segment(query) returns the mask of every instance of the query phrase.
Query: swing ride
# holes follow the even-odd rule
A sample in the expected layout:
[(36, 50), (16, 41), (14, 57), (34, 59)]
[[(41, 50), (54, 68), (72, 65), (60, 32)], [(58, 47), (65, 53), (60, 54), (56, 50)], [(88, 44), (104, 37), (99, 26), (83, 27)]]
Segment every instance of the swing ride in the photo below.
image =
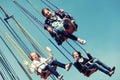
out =
[[(0, 16), (0, 19), (1, 21), (8, 30), (12, 36), (12, 37), (6, 32), (3, 30), (0, 31), (2, 35), (0, 37), (3, 42), (14, 57), (17, 62), (22, 70), (23, 70), (26, 75), (29, 79), (29, 80), (33, 80), (32, 78), (20, 62), (19, 60), (11, 49), (8, 45), (7, 42), (12, 46), (24, 62), (26, 61), (27, 62), (30, 64), (34, 63), (31, 61), (33, 61), (30, 56), (31, 51), (32, 52), (23, 40), (22, 40), (14, 29), (9, 22), (10, 20), (16, 25), (14, 25), (24, 37), (29, 43), (31, 46), (35, 51), (39, 55), (37, 56), (42, 57), (47, 58), (45, 57), (50, 57), (50, 53), (45, 49), (44, 48), (31, 34), (27, 31), (23, 25), (18, 22), (16, 18), (12, 15), (10, 16), (0, 4), (0, 8), (3, 13), (4, 13), (5, 17), (3, 20)], [(73, 57), (71, 53), (62, 43), (65, 42), (75, 51), (77, 51), (75, 47), (69, 42), (66, 40), (69, 38), (63, 35), (58, 33), (61, 29), (58, 25), (61, 25), (58, 21), (57, 25), (57, 27), (54, 27), (53, 30), (55, 30), (55, 34), (59, 37), (62, 42), (59, 44), (55, 44), (48, 36), (45, 32), (43, 32), (44, 27), (49, 26), (45, 24), (44, 24), (39, 18), (35, 17), (31, 12), (26, 9), (15, 0), (13, 0), (13, 2), (19, 9), (36, 27), (45, 38), (61, 53), (70, 63), (75, 64), (71, 61), (70, 57), (66, 56), (66, 54), (58, 47), (62, 47), (71, 57)], [(8, 74), (11, 79), (12, 80), (20, 80), (16, 73), (13, 71), (10, 65), (11, 64), (8, 64), (5, 58), (4, 54), (0, 48), (0, 59), (2, 67), (2, 69), (4, 69), (6, 70)], [(63, 30), (64, 28), (64, 31), (70, 34), (73, 34), (76, 30), (77, 32), (77, 26), (75, 22), (71, 22), (73, 21), (67, 17), (66, 17), (62, 19), (61, 18), (62, 28)], [(90, 60), (84, 64), (81, 64), (79, 70), (74, 64), (74, 66), (79, 72), (83, 74), (87, 77), (89, 77), (95, 72), (99, 69), (95, 68), (93, 69), (89, 69), (88, 62), (91, 62), (91, 60)], [(60, 78), (58, 77), (54, 78), (56, 77), (55, 76), (50, 70), (45, 70), (41, 72), (38, 71), (38, 68), (35, 73), (45, 80), (47, 80), (49, 77), (53, 80), (57, 80), (55, 79), (57, 78), (60, 80), (64, 80), (60, 74)], [(51, 2), (48, 0), (40, 0), (42, 3), (48, 7), (53, 11), (59, 10), (59, 8)], [(39, 15), (39, 10), (34, 6), (30, 0), (26, 0), (26, 1)], [(79, 44), (75, 41), (73, 39), (74, 45), (76, 45), (80, 48), (85, 52), (87, 51)], [(57, 67), (55, 64), (54, 66), (48, 65), (51, 63), (49, 62), (48, 61), (47, 65), (51, 66), (54, 71), (57, 71)], [(4, 72), (4, 70), (0, 71), (0, 73), (3, 79), (7, 80), (7, 77), (5, 78), (2, 72)], [(66, 12), (64, 13), (68, 15), (68, 13)], [(46, 61), (42, 63), (45, 64), (46, 62)], [(65, 26), (63, 25), (67, 25), (67, 27)], [(28, 67), (25, 63), (24, 64)], [(4, 38), (2, 37), (3, 36), (4, 36)], [(63, 15), (62, 13), (61, 15)], [(41, 18), (41, 15), (40, 16)], [(5, 38), (5, 41), (4, 39)], [(58, 46), (59, 45), (61, 46)]]

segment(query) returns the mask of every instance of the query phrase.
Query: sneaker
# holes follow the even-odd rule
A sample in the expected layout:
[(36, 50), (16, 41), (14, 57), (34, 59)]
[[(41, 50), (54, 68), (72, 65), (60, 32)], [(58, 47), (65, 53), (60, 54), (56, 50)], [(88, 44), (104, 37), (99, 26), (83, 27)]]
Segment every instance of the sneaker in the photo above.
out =
[(65, 66), (66, 71), (69, 71), (70, 67), (71, 69), (72, 63), (70, 63)]
[(78, 39), (77, 41), (83, 45), (87, 44), (86, 43), (86, 40), (83, 40), (79, 38)]
[(62, 80), (63, 76), (64, 75), (60, 75), (59, 77), (58, 75), (58, 80)]

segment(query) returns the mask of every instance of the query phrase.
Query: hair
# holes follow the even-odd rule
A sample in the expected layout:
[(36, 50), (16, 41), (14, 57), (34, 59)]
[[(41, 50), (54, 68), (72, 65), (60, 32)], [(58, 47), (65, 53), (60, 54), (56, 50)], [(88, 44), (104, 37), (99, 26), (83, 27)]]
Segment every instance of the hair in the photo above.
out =
[[(39, 58), (41, 56), (36, 52), (34, 53), (36, 53)], [(33, 59), (31, 55), (30, 56), (31, 61), (33, 61)]]
[(45, 16), (45, 12), (43, 11), (47, 10), (50, 11), (50, 9), (48, 8), (43, 8), (42, 11), (41, 11), (43, 16)]
[(80, 58), (81, 56), (82, 58), (81, 54), (82, 53), (78, 51), (74, 51), (72, 54), (73, 58), (74, 56), (74, 52), (77, 52)]

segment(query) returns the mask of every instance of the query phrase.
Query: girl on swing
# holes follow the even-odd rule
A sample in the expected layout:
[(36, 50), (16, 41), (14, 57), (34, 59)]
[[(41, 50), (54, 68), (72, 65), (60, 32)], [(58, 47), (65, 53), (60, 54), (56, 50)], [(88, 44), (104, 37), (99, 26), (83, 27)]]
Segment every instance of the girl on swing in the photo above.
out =
[(75, 67), (86, 76), (88, 77), (94, 72), (97, 70), (98, 70), (110, 76), (112, 76), (115, 70), (115, 67), (111, 68), (105, 65), (105, 64), (98, 60), (94, 58), (90, 55), (91, 54), (86, 51), (85, 52), (88, 57), (88, 58), (83, 57), (80, 52), (76, 51), (75, 52), (74, 51), (72, 55), (75, 61), (74, 64)]
[(61, 45), (63, 41), (65, 41), (64, 37), (69, 38), (73, 40), (77, 41), (83, 45), (87, 42), (86, 41), (79, 38), (73, 35), (72, 33), (77, 30), (77, 25), (72, 17), (64, 12), (64, 10), (62, 9), (59, 10), (54, 13), (53, 13), (47, 8), (43, 8), (42, 10), (42, 14), (45, 18), (46, 16), (45, 24), (44, 28), (49, 32), (52, 37), (54, 37), (58, 45)]
[[(54, 75), (59, 79), (57, 80), (62, 80), (62, 78), (63, 76), (58, 73), (52, 66), (56, 66), (57, 67), (58, 66), (67, 70), (65, 71), (67, 71), (71, 68), (72, 64), (71, 63), (65, 64), (62, 63), (56, 60), (53, 60), (53, 57), (51, 49), (48, 47), (47, 48), (48, 52), (50, 53), (50, 57), (47, 59), (43, 57), (38, 55), (36, 52), (33, 52), (30, 54), (32, 62), (30, 65), (27, 61), (24, 61), (24, 63), (27, 67), (30, 73), (31, 72), (32, 73), (36, 71), (37, 73), (41, 75), (42, 78), (43, 76), (44, 80), (48, 79), (46, 78), (51, 74), (47, 75), (46, 70), (53, 74)], [(47, 77), (44, 77), (45, 76)]]

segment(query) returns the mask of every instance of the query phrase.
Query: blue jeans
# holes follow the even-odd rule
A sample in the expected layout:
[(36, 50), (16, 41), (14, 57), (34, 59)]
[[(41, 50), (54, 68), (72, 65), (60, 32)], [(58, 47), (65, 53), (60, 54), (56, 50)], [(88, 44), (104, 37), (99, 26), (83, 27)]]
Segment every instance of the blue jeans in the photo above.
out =
[(108, 75), (109, 75), (109, 73), (111, 70), (112, 69), (100, 61), (99, 60), (95, 60), (93, 63), (88, 66), (90, 70), (91, 69), (96, 68), (102, 72)]
[(77, 41), (78, 38), (74, 35), (66, 31), (62, 31), (61, 34), (66, 37), (71, 39)]
[(62, 63), (57, 61), (58, 60), (53, 60), (53, 62), (49, 65), (46, 66), (44, 70), (48, 70), (58, 78), (59, 74), (59, 73), (50, 66), (54, 65), (52, 66), (58, 66), (62, 68), (65, 68), (65, 64)]

